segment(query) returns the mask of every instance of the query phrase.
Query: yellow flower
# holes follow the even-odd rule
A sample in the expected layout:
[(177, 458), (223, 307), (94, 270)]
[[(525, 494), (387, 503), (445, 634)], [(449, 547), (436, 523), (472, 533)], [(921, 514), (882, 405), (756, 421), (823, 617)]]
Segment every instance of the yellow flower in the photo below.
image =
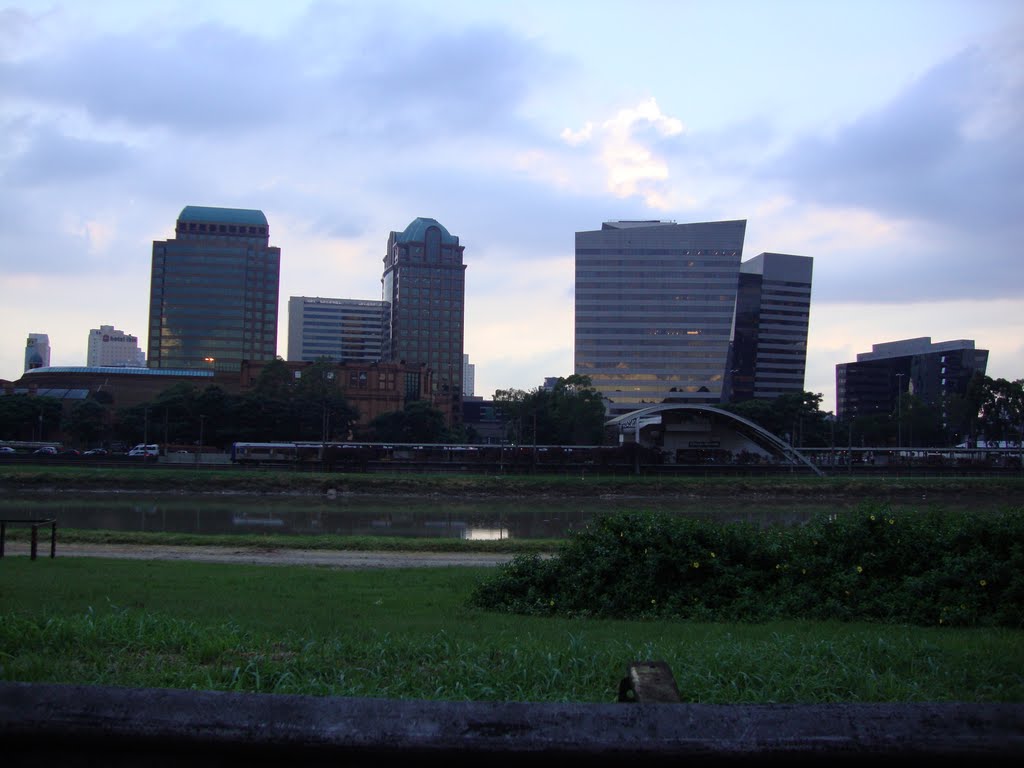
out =
[(979, 583), (980, 583), (981, 586), (987, 586), (987, 580), (983, 579), (981, 579)]
[(716, 556), (717, 555), (713, 552), (711, 552), (710, 555), (711, 558), (715, 558)]
[(876, 519), (874, 514), (871, 514), (869, 517), (869, 518), (871, 521), (875, 521), (875, 519)]
[(699, 561), (693, 561), (692, 563), (692, 567), (694, 568), (698, 568), (701, 566), (700, 565)]
[(652, 605), (656, 604), (656, 599), (651, 598), (651, 603)]
[(895, 521), (893, 518), (890, 518), (888, 522), (889, 522), (890, 525), (893, 525)]
[(553, 599), (551, 599), (549, 604), (550, 606), (554, 606), (555, 602)]
[(858, 573), (862, 573), (862, 570), (863, 572), (862, 566), (858, 565), (857, 567), (856, 565), (856, 570)]

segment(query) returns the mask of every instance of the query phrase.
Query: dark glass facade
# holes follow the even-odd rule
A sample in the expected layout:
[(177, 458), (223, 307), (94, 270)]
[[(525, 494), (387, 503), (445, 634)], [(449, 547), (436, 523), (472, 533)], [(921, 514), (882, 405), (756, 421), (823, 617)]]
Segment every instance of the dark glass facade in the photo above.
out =
[(391, 232), (388, 239), (382, 279), (382, 300), (386, 303), (383, 348), (384, 361), (424, 364), (433, 372), (432, 386), (436, 401), (442, 403), (450, 424), (461, 420), (464, 328), (465, 266), (463, 259), (464, 246), (433, 218), (417, 218), (402, 232)]
[(872, 352), (858, 354), (856, 362), (837, 364), (836, 369), (836, 417), (843, 419), (879, 414), (890, 415), (896, 410), (899, 397), (907, 393), (913, 394), (927, 404), (942, 409), (949, 397), (966, 395), (968, 385), (975, 372), (985, 375), (989, 351), (976, 348), (973, 340), (957, 340), (932, 344), (928, 336), (874, 345)]
[(726, 399), (733, 403), (753, 399), (773, 399), (784, 394), (798, 394), (803, 391), (805, 374), (813, 263), (812, 258), (787, 254), (763, 253), (741, 264), (740, 268), (732, 358), (730, 366), (730, 394)]
[(269, 227), (262, 211), (189, 206), (183, 209), (177, 222), (175, 239), (153, 242), (149, 326), (148, 367), (181, 369), (202, 368), (225, 371), (239, 371), (243, 361), (275, 360), (277, 346), (280, 248), (269, 246)]
[(600, 230), (575, 233), (575, 374), (587, 376), (607, 400), (610, 417), (652, 404), (667, 402), (712, 404), (722, 402), (737, 296), (738, 278), (746, 220), (688, 224), (654, 221), (606, 221)]

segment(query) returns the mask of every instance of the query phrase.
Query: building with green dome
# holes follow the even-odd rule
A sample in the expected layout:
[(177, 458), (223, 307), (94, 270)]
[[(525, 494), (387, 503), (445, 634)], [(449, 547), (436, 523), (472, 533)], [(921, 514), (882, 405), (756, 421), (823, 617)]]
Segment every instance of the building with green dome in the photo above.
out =
[(178, 218), (173, 239), (153, 242), (148, 341), (148, 364), (150, 368), (197, 369), (240, 371), (243, 361), (265, 361), (277, 358), (277, 346), (280, 249), (269, 245), (269, 226), (264, 212), (257, 210), (185, 206)]
[[(465, 274), (466, 266), (463, 262), (464, 245), (435, 219), (418, 217), (401, 232), (393, 231), (389, 235), (382, 279), (382, 299), (386, 303), (382, 357), (385, 362), (426, 365), (433, 373), (432, 386), (436, 401), (448, 417), (450, 427), (462, 419)], [(411, 392), (418, 391), (418, 382), (409, 381), (406, 388)]]

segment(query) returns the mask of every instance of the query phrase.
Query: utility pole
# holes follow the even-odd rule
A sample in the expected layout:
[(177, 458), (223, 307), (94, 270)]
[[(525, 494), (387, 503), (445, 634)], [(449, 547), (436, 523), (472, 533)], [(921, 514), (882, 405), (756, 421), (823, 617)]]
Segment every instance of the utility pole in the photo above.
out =
[(196, 455), (196, 465), (198, 466), (200, 462), (200, 455), (203, 451), (204, 439), (205, 415), (200, 414), (200, 424), (199, 443)]
[(902, 417), (901, 413), (902, 397), (902, 380), (905, 374), (899, 373), (896, 374), (897, 384), (897, 415), (898, 436), (897, 447), (899, 453), (902, 448)]

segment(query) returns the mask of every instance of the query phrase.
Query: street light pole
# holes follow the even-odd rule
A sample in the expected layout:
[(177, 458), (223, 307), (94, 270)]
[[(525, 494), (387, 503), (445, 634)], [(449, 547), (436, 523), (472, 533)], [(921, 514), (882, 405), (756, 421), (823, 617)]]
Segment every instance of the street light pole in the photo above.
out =
[(898, 425), (898, 439), (897, 446), (899, 452), (902, 447), (902, 418), (901, 414), (902, 394), (902, 379), (905, 374), (900, 373), (896, 374), (897, 384), (897, 411), (898, 415), (897, 419)]
[(196, 465), (198, 466), (200, 459), (200, 455), (203, 451), (204, 439), (205, 415), (200, 414), (200, 426), (199, 443), (196, 454)]

